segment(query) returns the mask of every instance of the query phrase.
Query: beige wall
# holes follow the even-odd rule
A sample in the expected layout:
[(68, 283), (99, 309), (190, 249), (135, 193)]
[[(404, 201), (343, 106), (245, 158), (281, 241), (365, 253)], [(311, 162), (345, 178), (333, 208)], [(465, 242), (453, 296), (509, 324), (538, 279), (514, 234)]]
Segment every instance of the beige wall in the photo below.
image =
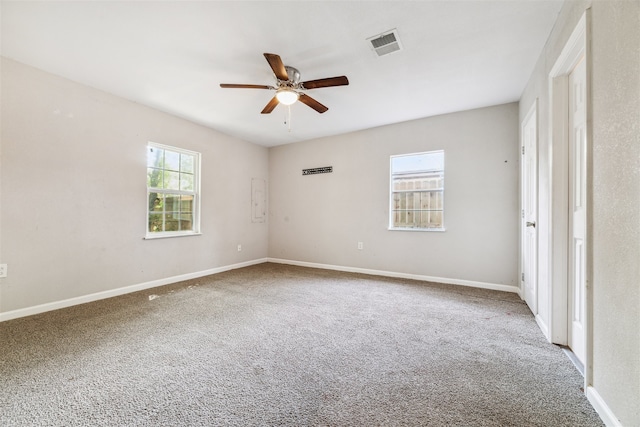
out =
[[(268, 149), (232, 138), (198, 125), (14, 62), (2, 59), (1, 229), (1, 261), (8, 264), (8, 277), (0, 280), (0, 313), (95, 293), (267, 257), (267, 223), (251, 223), (251, 177), (267, 179)], [(202, 152), (202, 236), (144, 240), (146, 221), (146, 145), (148, 140)], [(237, 244), (242, 244), (243, 252), (237, 252)]]
[[(518, 286), (518, 181), (519, 165), (517, 103), (433, 117), (312, 141), (270, 148), (270, 216), (269, 257), (306, 262), (513, 286)], [(389, 231), (389, 164), (391, 155), (445, 149), (445, 232)], [(333, 165), (333, 173), (302, 177), (301, 169)], [(363, 242), (363, 250), (357, 250), (357, 242)]]
[[(549, 203), (545, 195), (550, 193), (549, 171), (551, 167), (549, 118), (548, 75), (576, 24), (587, 8), (591, 7), (591, 57), (588, 63), (591, 71), (592, 133), (592, 146), (590, 195), (592, 200), (590, 237), (592, 258), (591, 275), (593, 325), (592, 330), (592, 387), (617, 419), (625, 426), (640, 425), (640, 308), (640, 189), (640, 0), (604, 1), (567, 1), (520, 101), (520, 120), (527, 113), (535, 98), (539, 98), (539, 129), (540, 247), (543, 252), (552, 249), (545, 233), (549, 230)], [(543, 256), (540, 260), (540, 278), (547, 277), (550, 266)]]
[(624, 425), (640, 425), (640, 1), (594, 1), (592, 10), (593, 24), (592, 60), (593, 74), (593, 265), (594, 315), (594, 385)]

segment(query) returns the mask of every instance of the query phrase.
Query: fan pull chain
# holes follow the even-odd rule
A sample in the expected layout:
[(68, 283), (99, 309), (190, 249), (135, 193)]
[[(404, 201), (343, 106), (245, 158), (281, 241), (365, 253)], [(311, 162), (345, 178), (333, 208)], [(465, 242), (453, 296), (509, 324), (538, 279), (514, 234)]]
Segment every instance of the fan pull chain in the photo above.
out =
[(291, 132), (291, 105), (288, 105), (287, 108), (287, 115), (286, 113), (284, 124), (287, 125), (288, 125), (288, 132)]

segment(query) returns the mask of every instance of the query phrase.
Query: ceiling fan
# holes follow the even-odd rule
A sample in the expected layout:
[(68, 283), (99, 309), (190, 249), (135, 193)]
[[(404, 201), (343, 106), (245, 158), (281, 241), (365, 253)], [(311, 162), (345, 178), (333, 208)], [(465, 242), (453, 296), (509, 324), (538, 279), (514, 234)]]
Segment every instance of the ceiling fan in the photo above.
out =
[(279, 55), (270, 53), (263, 53), (274, 74), (276, 79), (276, 86), (247, 84), (220, 84), (220, 88), (237, 88), (260, 89), (267, 89), (277, 91), (275, 95), (264, 108), (261, 112), (263, 114), (270, 114), (280, 102), (285, 105), (291, 105), (299, 100), (299, 101), (320, 113), (326, 112), (329, 108), (302, 92), (306, 90), (327, 87), (347, 85), (349, 84), (347, 76), (340, 76), (300, 82), (300, 73), (296, 68), (284, 65)]

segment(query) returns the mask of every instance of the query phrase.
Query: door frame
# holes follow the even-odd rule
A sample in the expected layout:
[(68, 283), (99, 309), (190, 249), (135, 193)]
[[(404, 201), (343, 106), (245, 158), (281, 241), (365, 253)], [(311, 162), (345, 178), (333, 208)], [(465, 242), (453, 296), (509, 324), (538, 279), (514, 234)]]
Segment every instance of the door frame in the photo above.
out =
[[(521, 160), (520, 165), (520, 209), (521, 213), (520, 224), (520, 275), (521, 279), (520, 284), (520, 295), (521, 299), (525, 299), (526, 294), (525, 285), (525, 256), (526, 236), (527, 230), (524, 224), (526, 220), (525, 214), (526, 182), (526, 168), (524, 156), (525, 156), (525, 129), (531, 120), (534, 120), (535, 132), (535, 143), (536, 175), (535, 190), (533, 196), (535, 199), (536, 222), (538, 222), (538, 202), (539, 198), (538, 185), (538, 151), (539, 139), (538, 135), (539, 131), (538, 118), (538, 98), (536, 98), (520, 125)], [(534, 290), (535, 300), (533, 304), (530, 308), (538, 323), (540, 320), (538, 314), (539, 296), (537, 275), (538, 277), (538, 240), (536, 237), (535, 257)], [(538, 229), (536, 227), (536, 235)]]
[(551, 192), (549, 210), (550, 223), (549, 232), (549, 282), (551, 287), (549, 306), (549, 338), (551, 342), (566, 346), (568, 342), (569, 312), (568, 288), (569, 248), (569, 161), (569, 121), (568, 76), (583, 56), (586, 67), (586, 113), (587, 117), (586, 136), (586, 168), (586, 237), (585, 241), (586, 261), (586, 297), (585, 307), (586, 313), (585, 336), (585, 391), (592, 380), (592, 327), (593, 321), (592, 298), (592, 206), (592, 121), (590, 49), (590, 9), (586, 9), (549, 74), (550, 132), (549, 156), (551, 163), (549, 180)]

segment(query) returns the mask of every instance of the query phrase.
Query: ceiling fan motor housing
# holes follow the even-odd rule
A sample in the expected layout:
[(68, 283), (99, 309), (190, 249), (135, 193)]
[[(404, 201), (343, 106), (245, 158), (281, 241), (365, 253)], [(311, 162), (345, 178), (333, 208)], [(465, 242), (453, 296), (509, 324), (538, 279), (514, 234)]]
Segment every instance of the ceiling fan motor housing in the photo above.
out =
[(299, 70), (293, 67), (289, 66), (285, 66), (285, 69), (287, 73), (289, 80), (287, 81), (293, 85), (297, 85), (299, 83), (300, 79), (300, 74)]

